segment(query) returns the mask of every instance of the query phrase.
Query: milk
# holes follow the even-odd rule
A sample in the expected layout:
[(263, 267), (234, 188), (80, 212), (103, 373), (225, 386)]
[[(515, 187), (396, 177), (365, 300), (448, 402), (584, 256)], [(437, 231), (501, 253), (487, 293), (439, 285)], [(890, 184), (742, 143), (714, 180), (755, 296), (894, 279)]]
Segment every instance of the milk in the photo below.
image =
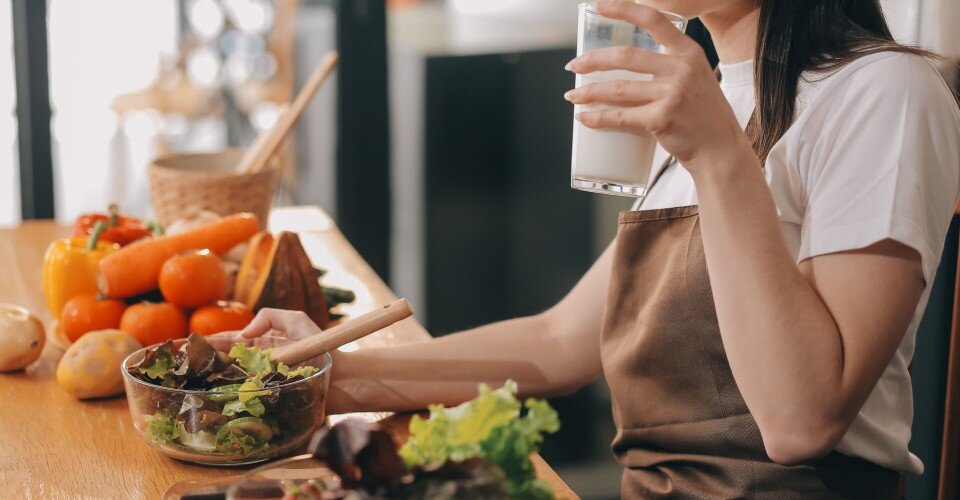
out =
[[(654, 137), (644, 130), (619, 131), (610, 129), (590, 129), (575, 119), (572, 161), (571, 186), (577, 189), (626, 196), (641, 197), (645, 195), (657, 143)], [(604, 18), (590, 2), (579, 5), (578, 41), (577, 54), (582, 55), (589, 51), (621, 46), (662, 53), (664, 48), (643, 29), (621, 20)], [(606, 83), (620, 80), (633, 81), (651, 80), (653, 76), (622, 70), (598, 72), (577, 76), (576, 87), (592, 83)], [(685, 31), (687, 24), (686, 20), (676, 15), (664, 12), (664, 14), (679, 31)], [(591, 105), (579, 105), (574, 108), (576, 113), (615, 108), (611, 106)]]
[[(626, 132), (613, 130), (593, 129), (585, 126), (575, 119), (574, 123), (571, 186), (578, 189), (626, 196), (643, 197), (652, 166), (657, 141), (650, 133), (640, 130)], [(611, 82), (619, 80), (649, 80), (652, 76), (621, 70), (599, 72), (577, 76), (576, 87), (590, 83)], [(577, 105), (575, 113), (615, 108), (607, 105)]]

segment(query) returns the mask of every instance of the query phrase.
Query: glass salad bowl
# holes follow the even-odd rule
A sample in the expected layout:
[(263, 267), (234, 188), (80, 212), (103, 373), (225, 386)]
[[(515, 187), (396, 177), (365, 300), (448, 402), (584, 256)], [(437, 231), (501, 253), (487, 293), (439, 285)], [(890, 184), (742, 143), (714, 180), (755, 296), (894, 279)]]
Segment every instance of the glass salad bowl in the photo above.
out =
[[(313, 373), (253, 389), (241, 388), (242, 372), (239, 380), (221, 381), (216, 388), (195, 390), (161, 386), (134, 375), (152, 349), (156, 350), (159, 346), (150, 346), (133, 353), (124, 360), (122, 367), (127, 398), (134, 427), (149, 445), (175, 459), (206, 465), (247, 465), (303, 450), (312, 435), (324, 422), (326, 397), (333, 359), (327, 353), (286, 369), (293, 371), (302, 367), (312, 367)], [(266, 336), (254, 339), (241, 339), (244, 345), (264, 350), (293, 342), (287, 338)], [(172, 342), (173, 350), (186, 352), (187, 339), (179, 339)]]

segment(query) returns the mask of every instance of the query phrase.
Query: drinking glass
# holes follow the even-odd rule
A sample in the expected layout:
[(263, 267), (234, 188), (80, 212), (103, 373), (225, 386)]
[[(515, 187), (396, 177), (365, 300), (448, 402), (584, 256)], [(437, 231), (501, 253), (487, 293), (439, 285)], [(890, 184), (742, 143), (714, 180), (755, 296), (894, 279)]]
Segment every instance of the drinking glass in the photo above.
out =
[[(622, 196), (641, 197), (645, 195), (657, 142), (652, 135), (644, 131), (627, 132), (614, 130), (592, 129), (585, 126), (575, 119), (572, 152), (571, 187), (581, 190)], [(578, 56), (595, 49), (619, 46), (629, 46), (662, 53), (664, 48), (643, 29), (624, 21), (607, 18), (600, 15), (592, 4), (584, 3), (579, 6)], [(576, 75), (576, 87), (591, 83), (611, 82), (620, 80), (639, 81), (652, 79), (652, 75), (622, 70), (610, 70)], [(590, 104), (575, 106), (575, 113), (617, 108), (609, 105)], [(664, 13), (679, 30), (685, 31), (688, 21), (674, 14)]]

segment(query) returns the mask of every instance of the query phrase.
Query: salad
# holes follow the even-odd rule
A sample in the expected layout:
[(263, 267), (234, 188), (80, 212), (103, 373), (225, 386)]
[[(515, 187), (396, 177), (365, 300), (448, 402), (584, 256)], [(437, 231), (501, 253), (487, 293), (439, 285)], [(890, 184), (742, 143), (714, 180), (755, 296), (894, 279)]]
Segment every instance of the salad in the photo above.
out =
[(318, 415), (317, 403), (322, 402), (324, 391), (311, 386), (309, 378), (319, 371), (315, 366), (305, 365), (294, 368), (270, 360), (271, 351), (236, 343), (227, 353), (216, 350), (202, 335), (192, 334), (180, 348), (168, 341), (146, 351), (141, 361), (127, 368), (130, 377), (156, 387), (156, 390), (132, 392), (131, 407), (137, 407), (145, 423), (145, 439), (162, 449), (242, 457), (260, 455), (313, 431)]
[(429, 418), (412, 417), (409, 440), (398, 450), (391, 434), (378, 425), (356, 420), (346, 420), (331, 428), (319, 431), (311, 442), (310, 453), (336, 474), (336, 479), (327, 478), (302, 482), (284, 481), (280, 485), (284, 500), (359, 498), (424, 499), (434, 500), (471, 499), (522, 499), (537, 500), (554, 498), (549, 484), (537, 479), (530, 456), (537, 452), (544, 435), (559, 430), (558, 414), (544, 401), (529, 399), (523, 404), (516, 398), (517, 384), (509, 380), (504, 387), (495, 390), (481, 384), (478, 398), (453, 408), (445, 408), (441, 405), (431, 406)]

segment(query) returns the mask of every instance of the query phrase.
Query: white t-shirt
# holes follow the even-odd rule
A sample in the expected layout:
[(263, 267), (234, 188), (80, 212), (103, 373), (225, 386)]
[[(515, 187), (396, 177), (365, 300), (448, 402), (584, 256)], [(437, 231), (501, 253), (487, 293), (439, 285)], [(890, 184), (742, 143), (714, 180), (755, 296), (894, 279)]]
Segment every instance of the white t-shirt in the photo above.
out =
[[(837, 450), (901, 472), (921, 474), (924, 464), (908, 451), (913, 413), (912, 387), (908, 368), (915, 349), (915, 338), (941, 256), (946, 234), (960, 194), (960, 112), (946, 83), (926, 59), (915, 55), (886, 52), (863, 57), (832, 74), (805, 74), (800, 82), (795, 122), (772, 150), (765, 166), (765, 175), (777, 206), (783, 235), (798, 263), (813, 256), (863, 248), (886, 239), (893, 239), (919, 251), (927, 285), (903, 341)], [(667, 169), (638, 208), (645, 210), (698, 204), (696, 189), (688, 172), (676, 163)], [(722, 90), (744, 128), (755, 107), (752, 61), (733, 65), (721, 65)], [(669, 155), (658, 147), (654, 166), (660, 166)]]

